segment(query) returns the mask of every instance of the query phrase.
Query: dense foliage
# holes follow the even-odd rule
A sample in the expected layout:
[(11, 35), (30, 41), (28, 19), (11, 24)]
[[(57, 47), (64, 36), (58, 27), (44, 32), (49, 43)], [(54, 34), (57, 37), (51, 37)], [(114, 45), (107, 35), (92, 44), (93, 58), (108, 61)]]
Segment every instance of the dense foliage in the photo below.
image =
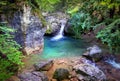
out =
[(38, 8), (43, 11), (49, 11), (50, 12), (54, 10), (55, 8), (54, 9), (55, 4), (59, 2), (59, 0), (33, 0), (35, 1), (31, 0), (28, 0), (28, 2), (35, 6), (37, 7), (35, 8)]
[[(104, 44), (109, 45), (107, 46), (111, 49), (109, 50), (116, 52), (120, 47), (120, 42), (119, 44), (120, 39), (119, 34), (120, 36), (120, 25), (119, 21), (120, 15), (120, 0), (78, 0), (73, 3), (71, 3), (73, 0), (70, 1), (68, 0), (67, 4), (70, 5), (74, 4), (73, 5), (72, 7), (69, 7), (66, 9), (70, 11), (66, 11), (71, 15), (70, 24), (71, 22), (71, 29), (74, 30), (75, 36), (75, 37), (80, 38), (81, 31), (82, 32), (87, 33), (84, 31), (92, 30), (94, 33), (94, 31), (97, 27), (101, 27), (99, 25), (104, 23), (104, 26), (102, 30), (97, 32), (98, 33), (96, 37), (100, 39)], [(84, 21), (82, 22), (81, 16), (77, 16), (79, 15), (83, 15), (83, 17), (85, 17)], [(87, 18), (89, 18), (88, 22), (83, 22), (88, 19)], [(83, 12), (84, 12), (84, 14), (80, 13)], [(84, 27), (85, 29), (82, 28)], [(75, 4), (77, 5), (74, 5)], [(79, 13), (81, 14), (78, 14)], [(87, 17), (86, 16), (87, 14)]]
[(98, 33), (96, 37), (101, 39), (103, 43), (108, 45), (111, 51), (116, 52), (118, 52), (120, 48), (120, 35), (119, 37), (120, 33), (120, 19), (118, 19), (116, 20), (110, 24), (105, 27), (105, 29), (104, 29), (99, 32)]
[(70, 20), (70, 23), (72, 27), (71, 29), (75, 35), (76, 38), (82, 36), (80, 35), (84, 33), (90, 29), (92, 24), (90, 16), (91, 15), (81, 12), (74, 14)]
[(13, 30), (9, 28), (4, 26), (0, 26), (0, 81), (3, 81), (10, 77), (12, 75), (16, 73), (21, 65), (23, 64), (21, 61), (22, 55), (23, 54), (19, 51), (20, 47), (13, 39), (13, 36), (9, 34), (11, 33), (9, 32), (13, 32)]

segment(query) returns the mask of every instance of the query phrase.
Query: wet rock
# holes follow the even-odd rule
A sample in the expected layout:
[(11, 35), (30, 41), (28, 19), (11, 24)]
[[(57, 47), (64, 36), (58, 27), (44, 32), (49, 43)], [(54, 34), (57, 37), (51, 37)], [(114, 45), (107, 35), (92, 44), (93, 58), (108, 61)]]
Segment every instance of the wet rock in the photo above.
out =
[(68, 19), (68, 23), (67, 21), (65, 29), (65, 34), (69, 35), (73, 35), (72, 28), (71, 30), (71, 25)]
[(45, 61), (38, 63), (34, 64), (35, 69), (37, 70), (44, 71), (48, 71), (53, 65), (53, 60), (50, 60), (46, 62)]
[[(47, 14), (47, 16), (45, 16), (45, 17), (47, 21), (50, 25), (50, 28), (49, 26), (47, 30), (50, 30), (49, 34), (55, 34), (59, 31), (61, 26), (59, 25), (63, 24), (66, 25), (68, 18), (68, 17), (65, 13), (59, 12), (54, 13)], [(47, 33), (47, 32), (46, 31), (46, 33)]]
[(35, 72), (28, 72), (20, 74), (19, 77), (21, 81), (49, 81), (46, 75), (40, 72), (33, 71)]
[(59, 26), (60, 26), (58, 23), (54, 22), (52, 24), (51, 22), (51, 27), (52, 33), (54, 33), (58, 31), (59, 30)]
[(104, 73), (98, 68), (93, 65), (87, 64), (79, 64), (73, 67), (74, 71), (75, 70), (78, 75), (76, 76), (80, 79), (78, 80), (92, 81), (102, 81), (106, 80), (106, 77)]
[(87, 48), (87, 52), (85, 52), (82, 56), (86, 57), (88, 59), (96, 62), (100, 60), (101, 60), (103, 55), (102, 56), (102, 51), (97, 45), (93, 45), (92, 47)]
[(53, 78), (56, 79), (58, 80), (56, 81), (61, 81), (65, 79), (68, 79), (69, 77), (69, 71), (68, 70), (63, 68), (58, 68), (60, 69), (56, 69), (53, 75)]

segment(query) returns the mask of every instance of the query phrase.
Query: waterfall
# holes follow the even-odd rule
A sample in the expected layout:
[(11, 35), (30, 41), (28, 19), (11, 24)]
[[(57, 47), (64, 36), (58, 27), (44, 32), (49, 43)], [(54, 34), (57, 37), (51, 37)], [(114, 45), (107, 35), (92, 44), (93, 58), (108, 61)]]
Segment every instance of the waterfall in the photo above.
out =
[(57, 35), (54, 36), (51, 40), (55, 41), (63, 38), (63, 33), (64, 35), (63, 31), (64, 32), (65, 23), (61, 23), (61, 26), (60, 30)]

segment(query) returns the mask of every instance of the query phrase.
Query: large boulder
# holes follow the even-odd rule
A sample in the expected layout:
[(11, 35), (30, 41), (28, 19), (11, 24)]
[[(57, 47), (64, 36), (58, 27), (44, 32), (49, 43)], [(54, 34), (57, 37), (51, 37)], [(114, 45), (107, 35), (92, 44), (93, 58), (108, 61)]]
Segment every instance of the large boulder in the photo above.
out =
[(89, 59), (89, 60), (96, 61), (94, 62), (101, 60), (103, 55), (102, 56), (102, 52), (101, 48), (96, 45), (92, 45), (94, 46), (87, 48), (87, 51), (81, 56), (83, 56)]
[(53, 65), (53, 60), (50, 60), (46, 62), (45, 61), (34, 64), (35, 69), (37, 70), (44, 71), (48, 71)]
[(49, 81), (46, 75), (40, 72), (33, 71), (35, 72), (29, 72), (23, 73), (19, 75), (20, 81)]
[(61, 68), (59, 68), (55, 70), (53, 77), (55, 79), (57, 79), (57, 81), (61, 81), (65, 79), (68, 79), (69, 77), (69, 71), (67, 69)]
[(79, 64), (73, 67), (74, 71), (75, 70), (78, 75), (77, 76), (79, 80), (92, 81), (102, 81), (106, 80), (106, 76), (105, 75), (99, 68), (94, 66), (95, 65), (87, 64)]

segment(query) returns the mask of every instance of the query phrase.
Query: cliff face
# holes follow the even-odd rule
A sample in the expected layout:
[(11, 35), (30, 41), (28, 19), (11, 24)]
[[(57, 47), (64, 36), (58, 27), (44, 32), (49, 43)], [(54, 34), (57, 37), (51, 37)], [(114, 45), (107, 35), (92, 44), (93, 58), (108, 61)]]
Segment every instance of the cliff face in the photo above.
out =
[(45, 33), (46, 29), (42, 27), (42, 25), (38, 17), (31, 15), (31, 9), (28, 7), (24, 7), (23, 10), (23, 12), (21, 12), (19, 11), (14, 14), (13, 18), (9, 20), (11, 27), (17, 31), (12, 34), (15, 36), (15, 39), (17, 42), (19, 44), (23, 47), (24, 53), (28, 55), (30, 54), (39, 53), (42, 51), (44, 43), (44, 41), (43, 37)]
[(25, 45), (24, 50), (25, 50), (27, 54), (38, 53), (42, 51), (43, 46), (44, 42), (43, 37), (44, 34), (46, 29), (41, 27), (43, 26), (42, 25), (38, 18), (34, 16), (30, 16), (30, 21), (31, 21), (27, 26), (25, 38), (25, 41), (24, 38), (22, 28), (23, 24), (21, 22), (22, 20), (21, 19), (22, 17), (20, 12), (16, 12), (18, 13), (15, 13), (13, 20), (11, 20), (11, 24), (12, 28), (13, 28), (17, 31), (15, 32), (14, 33), (15, 39), (19, 45), (20, 44), (23, 48), (25, 42)]

